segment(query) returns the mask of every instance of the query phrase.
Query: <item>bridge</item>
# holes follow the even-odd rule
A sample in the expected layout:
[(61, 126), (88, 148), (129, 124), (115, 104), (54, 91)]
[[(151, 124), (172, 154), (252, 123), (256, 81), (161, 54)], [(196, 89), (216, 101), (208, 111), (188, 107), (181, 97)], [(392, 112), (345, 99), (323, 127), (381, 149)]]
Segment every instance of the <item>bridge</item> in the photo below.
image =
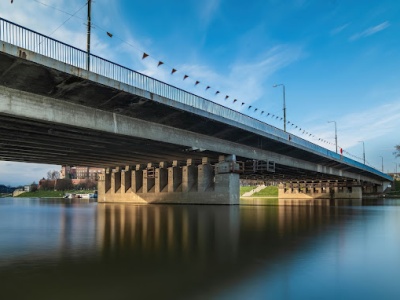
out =
[(230, 204), (238, 202), (239, 178), (252, 178), (280, 182), (280, 199), (346, 198), (361, 199), (362, 193), (371, 192), (382, 192), (392, 181), (391, 177), (377, 170), (248, 116), (94, 55), (89, 55), (91, 70), (85, 70), (88, 57), (86, 52), (1, 18), (0, 19), (0, 160), (67, 165), (87, 165), (107, 168), (98, 187), (103, 201), (167, 202), (190, 203), (216, 203)]

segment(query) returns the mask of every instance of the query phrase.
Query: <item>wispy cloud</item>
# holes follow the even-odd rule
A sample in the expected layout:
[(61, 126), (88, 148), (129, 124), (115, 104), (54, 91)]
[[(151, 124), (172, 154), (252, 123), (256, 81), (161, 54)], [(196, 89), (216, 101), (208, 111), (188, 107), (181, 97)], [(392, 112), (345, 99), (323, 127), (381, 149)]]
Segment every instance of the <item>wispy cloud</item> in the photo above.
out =
[(358, 39), (370, 36), (375, 34), (389, 27), (390, 26), (390, 22), (389, 21), (385, 21), (385, 22), (379, 24), (375, 26), (369, 28), (359, 33), (357, 33), (351, 36), (349, 40), (352, 41), (358, 40)]
[[(249, 104), (260, 99), (265, 94), (263, 83), (274, 73), (299, 59), (302, 53), (301, 47), (294, 45), (279, 45), (254, 55), (255, 58), (250, 60), (237, 57), (236, 61), (229, 67), (227, 72), (223, 73), (211, 66), (197, 63), (193, 64), (182, 64), (170, 67), (167, 58), (162, 66), (157, 67), (159, 57), (153, 57), (152, 53), (160, 53), (151, 42), (136, 40), (128, 31), (116, 35), (111, 39), (103, 37), (104, 31), (95, 26), (92, 36), (92, 52), (100, 56), (135, 69), (142, 73), (217, 102), (224, 104), (224, 97), (228, 94), (232, 99), (237, 98), (239, 104), (239, 100)], [(20, 1), (12, 4), (1, 2), (0, 9), (9, 19), (38, 31), (47, 34), (51, 33), (56, 28), (69, 16), (52, 8), (33, 2), (25, 4)], [(54, 33), (53, 37), (80, 48), (85, 49), (86, 43), (86, 33), (83, 25), (84, 21), (73, 18)], [(200, 18), (203, 22), (209, 24), (216, 16), (222, 0), (208, 0), (201, 3)], [(69, 2), (61, 0), (56, 4), (62, 7), (70, 7), (71, 14), (82, 6), (81, 1), (73, 0)], [(145, 59), (141, 59), (142, 51), (148, 52), (151, 56)], [(35, 18), (30, 17), (30, 11), (35, 11)], [(178, 70), (175, 74), (171, 75), (172, 67)], [(47, 22), (37, 22), (36, 19), (43, 19)], [(186, 73), (190, 78), (182, 80)], [(82, 10), (80, 18), (85, 17)], [(219, 95), (215, 95), (216, 90), (220, 91)], [(193, 84), (197, 81), (201, 82), (197, 85)], [(208, 85), (213, 88), (206, 90)], [(237, 109), (242, 109), (238, 104)]]
[(336, 35), (340, 33), (346, 29), (350, 24), (351, 23), (347, 23), (345, 24), (335, 28), (333, 30), (332, 29), (330, 33), (332, 34), (330, 35)]
[[(361, 140), (367, 142), (389, 134), (396, 134), (400, 125), (400, 98), (399, 100), (372, 107), (345, 115), (342, 117), (336, 119), (340, 146), (346, 149), (353, 147)], [(332, 125), (327, 123), (322, 126), (315, 127), (310, 129), (317, 137), (334, 142), (334, 133)], [(321, 145), (326, 147), (326, 143)], [(318, 141), (312, 141), (314, 142), (318, 144)]]
[(355, 135), (360, 139), (365, 141), (374, 139), (392, 132), (394, 133), (400, 125), (400, 98), (398, 102), (384, 104), (367, 110), (346, 115), (341, 119), (342, 131), (345, 135), (346, 139), (346, 143), (348, 147), (355, 145), (358, 142), (353, 140)]
[[(299, 46), (287, 45), (279, 45), (265, 51), (251, 61), (244, 61), (240, 58), (228, 68), (227, 72), (223, 73), (209, 65), (195, 64), (182, 64), (176, 66), (177, 72), (172, 75), (171, 72), (172, 67), (167, 65), (157, 66), (158, 61), (150, 57), (145, 59), (138, 59), (135, 53), (132, 58), (139, 65), (140, 63), (139, 72), (158, 79), (215, 102), (226, 105), (225, 96), (229, 95), (229, 106), (238, 110), (242, 109), (241, 103), (250, 104), (260, 99), (266, 94), (265, 89), (265, 83), (271, 75), (301, 58), (303, 49)], [(183, 81), (184, 74), (190, 76)], [(231, 103), (235, 98), (238, 102)], [(195, 81), (201, 82), (196, 86)], [(266, 107), (260, 107), (260, 109), (266, 109)], [(216, 91), (221, 92), (216, 95)], [(209, 90), (206, 86), (210, 86)]]
[(200, 14), (200, 20), (202, 23), (204, 27), (209, 27), (208, 26), (213, 19), (214, 19), (215, 15), (219, 8), (221, 0), (206, 0), (204, 1), (200, 1), (199, 4), (201, 5), (201, 9), (198, 10)]

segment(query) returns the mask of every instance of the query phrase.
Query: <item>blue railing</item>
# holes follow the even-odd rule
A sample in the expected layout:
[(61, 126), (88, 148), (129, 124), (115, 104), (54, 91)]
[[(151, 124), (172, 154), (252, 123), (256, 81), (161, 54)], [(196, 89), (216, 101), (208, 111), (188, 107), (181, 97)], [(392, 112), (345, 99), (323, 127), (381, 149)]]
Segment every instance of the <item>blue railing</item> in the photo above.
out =
[[(293, 145), (335, 160), (341, 160), (347, 164), (366, 171), (385, 177), (386, 175), (373, 168), (348, 158), (343, 158), (338, 154), (320, 146), (246, 115), (211, 101), (135, 71), (90, 53), (90, 71), (97, 74), (117, 81), (132, 86), (145, 90), (152, 93), (207, 112), (212, 114), (238, 123), (282, 139), (284, 141), (289, 141)], [(88, 56), (87, 52), (44, 35), (4, 19), (0, 17), (0, 40), (42, 55), (82, 69), (86, 69)]]

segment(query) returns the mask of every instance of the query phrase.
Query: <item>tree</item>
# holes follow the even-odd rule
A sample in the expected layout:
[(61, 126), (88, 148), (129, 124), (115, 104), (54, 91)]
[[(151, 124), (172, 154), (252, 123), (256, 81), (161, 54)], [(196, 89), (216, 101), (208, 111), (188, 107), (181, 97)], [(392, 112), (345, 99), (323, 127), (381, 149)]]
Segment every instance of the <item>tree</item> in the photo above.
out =
[(97, 186), (97, 182), (94, 180), (90, 179), (86, 179), (84, 183), (84, 188), (88, 190), (95, 189)]
[(38, 190), (38, 186), (34, 181), (30, 186), (30, 191), (33, 192), (37, 191)]
[(56, 184), (55, 189), (60, 191), (64, 191), (73, 189), (74, 187), (71, 179), (58, 179), (56, 182)]
[(398, 145), (396, 145), (395, 148), (395, 152), (393, 153), (395, 156), (396, 157), (400, 157), (400, 144)]
[(47, 180), (43, 179), (39, 181), (40, 190), (54, 190), (55, 180)]
[(50, 180), (55, 180), (60, 178), (60, 173), (58, 171), (52, 170), (53, 171), (49, 170), (47, 173), (47, 179)]

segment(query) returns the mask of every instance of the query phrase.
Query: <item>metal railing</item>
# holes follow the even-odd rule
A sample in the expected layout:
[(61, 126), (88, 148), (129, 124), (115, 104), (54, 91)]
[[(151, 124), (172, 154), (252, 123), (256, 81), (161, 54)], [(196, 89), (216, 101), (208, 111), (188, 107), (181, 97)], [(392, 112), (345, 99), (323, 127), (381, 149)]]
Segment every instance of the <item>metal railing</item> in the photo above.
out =
[[(334, 152), (263, 122), (219, 104), (153, 78), (90, 53), (90, 71), (94, 73), (149, 92), (210, 113), (228, 120), (230, 120), (274, 136), (286, 141), (290, 140), (291, 143), (324, 156), (339, 160), (356, 167), (379, 175), (384, 174), (372, 168), (348, 158), (342, 157), (338, 154)], [(2, 18), (0, 18), (0, 40), (5, 42), (73, 66), (78, 68), (85, 69), (87, 64), (87, 52), (24, 27)]]

